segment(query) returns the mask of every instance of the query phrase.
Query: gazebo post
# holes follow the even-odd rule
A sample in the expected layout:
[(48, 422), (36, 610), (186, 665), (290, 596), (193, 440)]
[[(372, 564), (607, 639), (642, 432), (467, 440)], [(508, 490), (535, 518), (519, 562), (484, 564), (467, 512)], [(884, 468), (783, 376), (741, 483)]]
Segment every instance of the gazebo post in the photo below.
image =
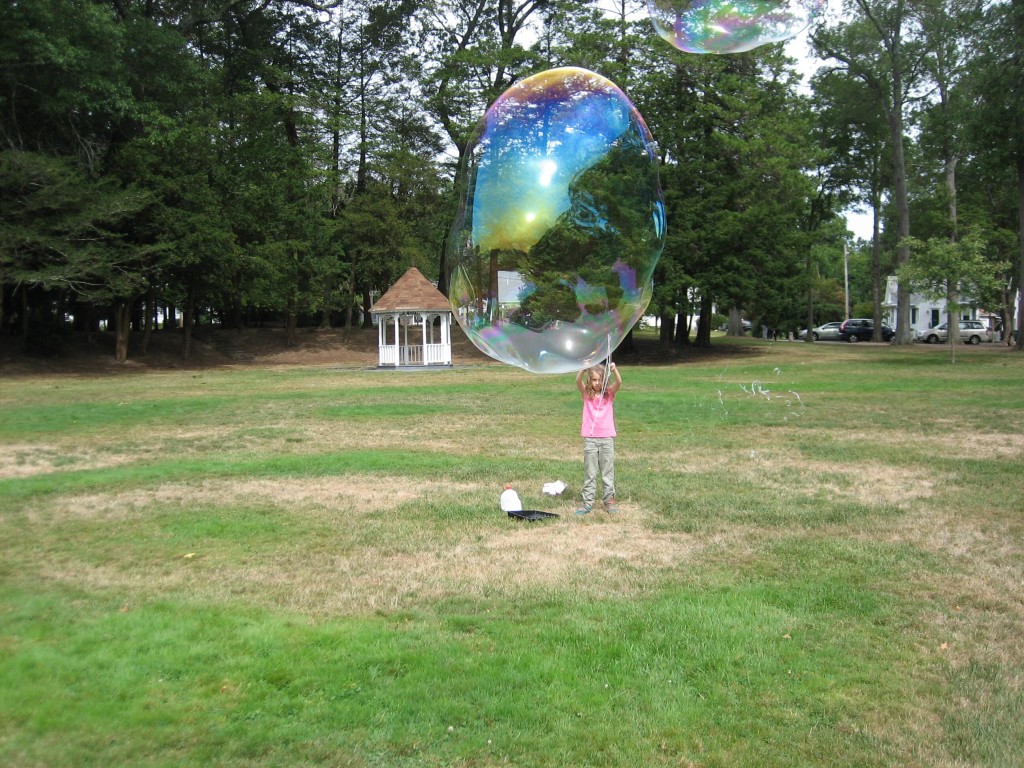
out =
[(386, 323), (378, 322), (377, 326), (378, 334), (378, 365), (381, 366), (384, 362), (384, 351), (385, 347), (384, 340), (387, 337), (384, 331)]
[(396, 367), (400, 367), (402, 362), (402, 336), (400, 319), (400, 315), (396, 313), (394, 323), (396, 362)]
[(421, 365), (428, 365), (427, 327), (427, 316), (424, 312), (419, 315), (422, 325), (422, 344)]

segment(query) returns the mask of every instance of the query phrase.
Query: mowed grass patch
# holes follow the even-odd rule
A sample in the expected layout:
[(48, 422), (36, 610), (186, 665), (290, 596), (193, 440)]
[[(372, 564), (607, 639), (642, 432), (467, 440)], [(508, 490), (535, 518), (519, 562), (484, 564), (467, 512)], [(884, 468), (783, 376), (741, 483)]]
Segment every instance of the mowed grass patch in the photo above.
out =
[[(888, 702), (927, 684), (907, 669), (907, 642), (875, 621), (890, 609), (884, 597), (839, 598), (840, 584), (803, 579), (771, 585), (723, 583), (710, 578), (697, 589), (656, 590), (641, 602), (605, 600), (563, 603), (525, 599), (482, 603), (458, 597), (385, 616), (311, 622), (301, 616), (161, 601), (137, 607), (60, 593), (10, 616), (13, 628), (33, 641), (17, 655), (17, 670), (34, 684), (0, 693), (5, 708), (19, 713), (5, 750), (30, 762), (52, 753), (57, 727), (74, 763), (201, 764), (426, 763), (569, 765), (677, 764), (681, 759), (710, 765), (757, 764), (768, 747), (779, 762), (809, 763), (824, 753), (860, 764), (886, 765), (898, 755), (884, 722), (894, 709), (877, 705), (880, 692)], [(76, 627), (69, 643), (67, 625)]]
[[(0, 379), (0, 403), (20, 414), (0, 441), (0, 759), (7, 765), (504, 765), (1013, 765), (1021, 739), (1021, 598), (1020, 359), (999, 349), (965, 350), (954, 366), (941, 349), (745, 343), (718, 355), (645, 368), (619, 356), (625, 384), (617, 402), (619, 514), (573, 515), (580, 479), (579, 402), (572, 376), (534, 376), (496, 365), (421, 374), (315, 368)], [(559, 519), (533, 524), (511, 520), (497, 509), (504, 482), (513, 482), (528, 507), (557, 512)], [(571, 486), (564, 497), (545, 497), (540, 486), (558, 478)]]

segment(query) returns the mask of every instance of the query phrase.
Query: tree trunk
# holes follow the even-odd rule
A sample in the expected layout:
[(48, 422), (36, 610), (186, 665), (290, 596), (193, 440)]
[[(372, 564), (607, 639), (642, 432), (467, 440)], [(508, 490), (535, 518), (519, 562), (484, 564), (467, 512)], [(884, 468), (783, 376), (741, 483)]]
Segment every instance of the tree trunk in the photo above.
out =
[(807, 333), (804, 341), (808, 343), (814, 343), (814, 335), (813, 331), (814, 325), (814, 279), (813, 260), (810, 247), (808, 249), (806, 262), (807, 292), (806, 317), (806, 325)]
[(877, 259), (873, 258), (872, 263), (872, 315), (873, 323), (872, 342), (883, 342), (882, 323), (882, 311), (881, 304), (883, 293), (880, 257)]
[(145, 307), (145, 316), (143, 332), (140, 352), (140, 356), (145, 357), (148, 352), (148, 348), (155, 322), (156, 307), (155, 290), (152, 286), (147, 289), (146, 299), (144, 303)]
[(960, 293), (957, 284), (953, 281), (948, 281), (947, 284), (947, 339), (952, 345), (960, 342), (959, 324), (960, 314), (959, 305)]
[[(67, 288), (63, 287), (58, 289), (56, 307), (56, 319), (60, 326), (63, 327), (65, 323), (67, 312)], [(0, 317), (2, 317), (2, 311), (0, 311)], [(2, 295), (2, 291), (0, 291), (0, 295)]]
[[(880, 325), (881, 315), (880, 297), (881, 293), (881, 266), (880, 213), (881, 204), (880, 200), (876, 200), (873, 209), (872, 236), (871, 269), (872, 281), (873, 315), (875, 323), (872, 340), (877, 342), (883, 338)], [(897, 292), (902, 289), (898, 285)]]
[(1008, 346), (1012, 346), (1013, 342), (1013, 331), (1015, 324), (1014, 302), (1016, 298), (1016, 292), (1009, 287), (1004, 286), (1000, 291), (1001, 311), (1000, 311), (1002, 323), (1000, 342), (1004, 343)]
[(729, 309), (728, 318), (728, 327), (727, 336), (743, 336), (742, 313), (738, 308), (733, 307)]
[[(1024, 351), (1024, 145), (1018, 148), (1017, 165), (1018, 187), (1018, 246), (1019, 250), (1018, 277), (1017, 337), (1014, 347), (1015, 351)], [(1024, 18), (1024, 11), (1020, 14)]]
[(616, 351), (619, 351), (625, 354), (629, 354), (635, 352), (636, 350), (634, 339), (633, 329), (631, 328), (628, 332)]
[(675, 323), (674, 314), (667, 312), (663, 312), (660, 317), (659, 344), (663, 347), (667, 348), (672, 346), (674, 338)]
[[(1021, 116), (1018, 110), (1016, 125), (1016, 142), (1015, 151), (1018, 188), (1018, 252), (1016, 306), (1016, 339), (1014, 345), (1014, 351), (1024, 351), (1024, 135), (1021, 130)], [(1024, 0), (1011, 0), (1012, 28), (1012, 38), (1015, 42), (1009, 58), (1015, 73), (1015, 91), (1018, 97), (1024, 84), (1024, 69), (1022, 65), (1024, 57)], [(1013, 312), (1013, 304), (1011, 300), (1010, 307)]]
[(297, 305), (295, 297), (293, 296), (288, 299), (286, 314), (285, 337), (285, 346), (290, 348), (296, 346), (297, 342), (296, 334), (297, 326)]
[(195, 310), (195, 305), (194, 288), (189, 286), (182, 322), (183, 329), (182, 346), (181, 355), (183, 360), (189, 360), (191, 355), (192, 347), (192, 332)]
[(958, 164), (958, 158), (954, 156), (950, 156), (946, 158), (944, 174), (946, 191), (948, 198), (948, 213), (950, 221), (950, 242), (958, 242), (958, 209), (956, 175), (956, 171)]
[(335, 286), (335, 279), (333, 271), (326, 276), (324, 285), (323, 296), (323, 304), (319, 326), (320, 330), (327, 330), (331, 329), (331, 303), (330, 298)]
[[(702, 291), (700, 307), (700, 316), (695, 343), (696, 346), (702, 348), (709, 348), (711, 344), (710, 338), (712, 317), (713, 303), (710, 294)], [(741, 336), (742, 334), (742, 323), (741, 325)]]
[(686, 312), (681, 312), (676, 315), (676, 321), (675, 338), (674, 342), (676, 346), (686, 346), (689, 342), (689, 333), (690, 317)]
[(364, 287), (363, 292), (363, 298), (362, 305), (363, 309), (362, 324), (362, 328), (367, 329), (372, 328), (372, 318), (370, 312), (372, 305), (372, 297), (369, 288)]
[(23, 283), (20, 290), (21, 298), (20, 321), (21, 328), (20, 332), (22, 339), (27, 341), (29, 336), (29, 304), (27, 291), (28, 291), (27, 285)]
[[(893, 189), (898, 221), (896, 263), (897, 269), (909, 262), (910, 250), (907, 240), (910, 235), (910, 211), (903, 138), (902, 101), (893, 105), (893, 110), (889, 120), (893, 147)], [(896, 344), (910, 344), (912, 340), (910, 324), (910, 289), (900, 280), (897, 291)], [(880, 334), (880, 328), (876, 322), (875, 334)], [(902, 86), (893, 85), (894, 91)], [(898, 83), (900, 78), (894, 78)]]
[(947, 340), (950, 346), (951, 358), (951, 363), (955, 363), (956, 359), (956, 345), (960, 341), (959, 324), (959, 309), (955, 309), (959, 304), (959, 300), (960, 296), (959, 291), (954, 283), (951, 281), (947, 283)]
[(82, 320), (82, 325), (85, 331), (87, 344), (95, 344), (95, 335), (98, 331), (98, 319), (96, 316), (96, 309), (94, 304), (90, 303), (83, 306), (85, 307), (80, 306), (76, 316), (80, 315)]
[(242, 298), (241, 275), (237, 273), (232, 280), (232, 288), (229, 299), (229, 308), (224, 325), (227, 328), (232, 328), (240, 331), (243, 327), (242, 314)]
[(130, 325), (133, 302), (130, 298), (116, 302), (114, 309), (115, 339), (115, 358), (117, 362), (126, 362), (128, 355), (128, 348), (130, 333)]
[(346, 294), (345, 327), (343, 341), (347, 342), (349, 341), (352, 324), (353, 306), (355, 298), (356, 262), (355, 254), (350, 263), (350, 269)]

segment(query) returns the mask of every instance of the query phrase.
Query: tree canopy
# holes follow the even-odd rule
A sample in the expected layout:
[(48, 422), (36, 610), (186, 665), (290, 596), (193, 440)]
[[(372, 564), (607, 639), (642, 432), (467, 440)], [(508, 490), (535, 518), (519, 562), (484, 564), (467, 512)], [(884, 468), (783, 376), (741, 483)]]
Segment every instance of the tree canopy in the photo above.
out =
[[(807, 84), (779, 43), (732, 55), (683, 54), (658, 38), (638, 0), (527, 0), (309, 0), (16, 0), (0, 7), (0, 333), (20, 336), (29, 347), (47, 349), (70, 331), (114, 330), (119, 359), (141, 352), (158, 321), (181, 335), (185, 357), (198, 323), (235, 327), (275, 320), (288, 328), (365, 324), (372, 301), (412, 265), (446, 289), (444, 246), (460, 197), (461, 165), (474, 128), (492, 101), (515, 81), (552, 67), (582, 66), (612, 78), (638, 107), (657, 141), (669, 225), (650, 310), (661, 318), (664, 345), (708, 344), (715, 311), (790, 330), (843, 317), (837, 294), (846, 246), (869, 279), (853, 281), (853, 303), (871, 301), (878, 313), (883, 275), (911, 272), (911, 246), (933, 255), (970, 232), (971, 275), (981, 270), (985, 306), (1011, 325), (1024, 270), (1024, 51), (1024, 0), (983, 3), (966, 0), (846, 0), (810, 31), (821, 69)], [(870, 209), (877, 223), (872, 243), (856, 243), (841, 222), (851, 205)], [(957, 307), (963, 264), (931, 260), (934, 276)], [(897, 312), (904, 326), (909, 276)], [(141, 347), (130, 349), (131, 331), (144, 332)], [(702, 320), (692, 339), (689, 317)]]

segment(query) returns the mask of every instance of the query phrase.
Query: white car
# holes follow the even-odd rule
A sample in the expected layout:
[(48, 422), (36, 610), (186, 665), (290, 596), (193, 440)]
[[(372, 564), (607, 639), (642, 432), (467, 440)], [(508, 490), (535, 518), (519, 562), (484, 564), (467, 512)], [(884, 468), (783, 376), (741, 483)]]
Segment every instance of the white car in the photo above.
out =
[[(811, 330), (813, 341), (826, 340), (839, 340), (840, 334), (841, 322), (829, 322), (814, 328)], [(798, 337), (801, 341), (807, 338), (807, 329), (799, 331)]]
[[(961, 341), (974, 345), (979, 344), (983, 341), (992, 342), (992, 335), (985, 324), (978, 320), (960, 320), (959, 325)], [(926, 343), (940, 343), (948, 340), (948, 323), (943, 323), (920, 334), (920, 339)]]

